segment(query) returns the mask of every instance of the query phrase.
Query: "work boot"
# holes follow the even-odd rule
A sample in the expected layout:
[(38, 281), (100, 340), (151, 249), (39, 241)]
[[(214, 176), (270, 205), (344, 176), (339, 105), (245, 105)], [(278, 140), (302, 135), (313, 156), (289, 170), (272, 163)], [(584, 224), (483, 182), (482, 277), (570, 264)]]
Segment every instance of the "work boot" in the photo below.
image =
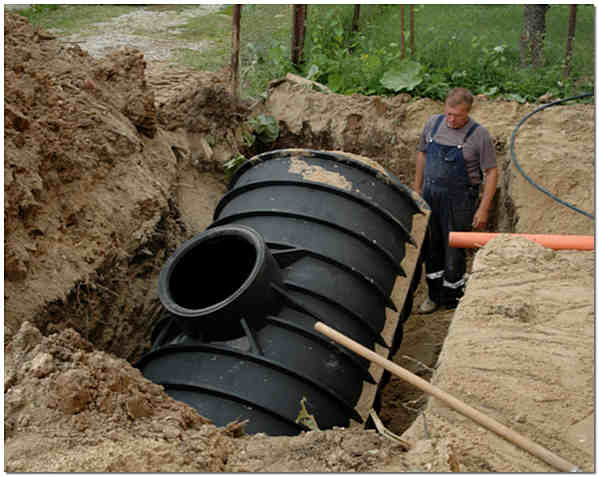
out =
[(419, 312), (422, 314), (428, 314), (434, 312), (439, 306), (437, 303), (432, 300), (427, 296), (425, 300), (421, 305), (419, 308)]

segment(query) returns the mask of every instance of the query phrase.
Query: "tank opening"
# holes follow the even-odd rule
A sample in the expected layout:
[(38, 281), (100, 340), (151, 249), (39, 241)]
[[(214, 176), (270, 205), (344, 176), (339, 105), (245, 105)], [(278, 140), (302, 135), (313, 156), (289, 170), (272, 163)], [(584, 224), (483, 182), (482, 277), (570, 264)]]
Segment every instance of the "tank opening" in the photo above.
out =
[(194, 310), (201, 310), (217, 304), (225, 300), (239, 290), (250, 276), (257, 260), (257, 252), (254, 244), (243, 237), (235, 235), (220, 235), (200, 242), (185, 254), (185, 260), (181, 259), (173, 269), (169, 284), (169, 289), (174, 303), (183, 308)]

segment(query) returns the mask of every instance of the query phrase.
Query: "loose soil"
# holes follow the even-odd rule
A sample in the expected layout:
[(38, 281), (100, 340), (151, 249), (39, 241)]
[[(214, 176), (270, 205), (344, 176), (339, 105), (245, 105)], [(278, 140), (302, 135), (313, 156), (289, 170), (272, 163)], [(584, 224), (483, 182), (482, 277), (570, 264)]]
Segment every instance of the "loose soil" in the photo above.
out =
[[(441, 103), (400, 95), (390, 98), (326, 94), (284, 78), (273, 82), (264, 101), (252, 105), (232, 98), (226, 72), (195, 72), (154, 58), (153, 45), (95, 52), (33, 28), (19, 15), (5, 14), (5, 115), (4, 148), (5, 245), (4, 356), (5, 471), (13, 472), (160, 472), (165, 471), (330, 472), (544, 472), (556, 470), (394, 377), (383, 390), (381, 417), (386, 426), (412, 444), (410, 450), (372, 430), (358, 428), (308, 432), (296, 437), (244, 436), (237, 425), (218, 428), (147, 380), (130, 364), (148, 349), (151, 329), (162, 313), (156, 287), (159, 269), (178, 244), (205, 229), (226, 186), (223, 163), (239, 154), (250, 156), (262, 150), (243, 146), (246, 119), (262, 112), (278, 118), (282, 136), (269, 149), (293, 147), (343, 151), (363, 156), (394, 173), (406, 186), (412, 183), (417, 140), (426, 118), (442, 110)], [(472, 256), (471, 274), (466, 294), (457, 310), (409, 317), (404, 342), (394, 361), (587, 471), (594, 472), (594, 252), (550, 251), (526, 239), (501, 235)], [(549, 108), (531, 118), (518, 134), (515, 151), (522, 168), (547, 189), (583, 210), (594, 211), (594, 105), (572, 105)], [(508, 150), (513, 127), (536, 106), (477, 98), (472, 116), (488, 128), (494, 140), (502, 176), (491, 230), (504, 232), (593, 234), (595, 222), (562, 206), (534, 189), (516, 170)], [(423, 283), (416, 294), (416, 308), (425, 296)]]

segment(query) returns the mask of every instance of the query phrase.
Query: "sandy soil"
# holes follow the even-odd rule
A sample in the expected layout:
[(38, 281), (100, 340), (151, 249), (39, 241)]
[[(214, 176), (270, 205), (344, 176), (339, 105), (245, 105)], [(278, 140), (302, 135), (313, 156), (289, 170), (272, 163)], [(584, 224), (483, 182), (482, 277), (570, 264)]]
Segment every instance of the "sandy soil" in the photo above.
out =
[[(5, 14), (5, 257), (5, 400), (5, 471), (150, 472), (167, 471), (424, 472), (547, 472), (555, 469), (394, 378), (383, 390), (382, 418), (385, 425), (411, 443), (410, 451), (370, 429), (315, 431), (288, 438), (245, 436), (234, 425), (219, 429), (145, 379), (130, 364), (148, 347), (151, 328), (161, 314), (155, 287), (160, 267), (177, 245), (211, 223), (211, 212), (226, 188), (222, 165), (233, 156), (257, 152), (243, 148), (244, 119), (263, 111), (278, 118), (283, 134), (272, 148), (295, 147), (341, 150), (370, 158), (411, 184), (418, 134), (427, 117), (441, 110), (442, 104), (401, 95), (391, 98), (327, 95), (287, 81), (274, 82), (265, 102), (253, 108), (231, 98), (224, 73), (192, 72), (160, 62), (150, 62), (152, 51), (125, 49), (100, 58), (34, 29), (18, 15)], [(549, 251), (525, 239), (500, 236), (475, 254), (466, 295), (456, 311), (411, 316), (396, 362), (587, 471), (594, 472), (594, 252)], [(586, 211), (594, 211), (594, 106), (577, 105), (549, 108), (526, 123), (518, 137), (516, 151), (522, 167), (547, 188)], [(493, 228), (505, 232), (593, 234), (594, 222), (544, 197), (517, 174), (507, 154), (512, 127), (536, 106), (478, 99), (472, 116), (487, 127), (494, 139), (502, 173)], [(416, 305), (423, 299), (419, 288)]]

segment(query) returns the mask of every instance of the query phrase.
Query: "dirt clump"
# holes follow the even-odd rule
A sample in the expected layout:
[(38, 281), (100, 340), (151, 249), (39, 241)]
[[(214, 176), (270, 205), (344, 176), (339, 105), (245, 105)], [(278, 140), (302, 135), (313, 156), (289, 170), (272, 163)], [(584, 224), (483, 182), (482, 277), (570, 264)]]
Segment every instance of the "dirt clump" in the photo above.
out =
[(225, 69), (220, 73), (189, 74), (176, 69), (153, 70), (149, 76), (151, 85), (155, 88), (158, 98), (157, 104), (159, 109), (158, 120), (162, 128), (170, 134), (175, 153), (187, 163), (191, 163), (197, 170), (223, 172), (225, 163), (237, 155), (243, 155), (243, 132), (249, 130), (246, 121), (250, 113), (249, 105), (245, 102), (235, 98), (231, 93), (228, 79), (230, 75), (229, 70)]
[(289, 171), (291, 173), (300, 174), (303, 179), (314, 182), (322, 183), (334, 186), (344, 190), (352, 190), (352, 184), (344, 177), (341, 174), (326, 170), (319, 166), (310, 165), (298, 157), (291, 157)]

